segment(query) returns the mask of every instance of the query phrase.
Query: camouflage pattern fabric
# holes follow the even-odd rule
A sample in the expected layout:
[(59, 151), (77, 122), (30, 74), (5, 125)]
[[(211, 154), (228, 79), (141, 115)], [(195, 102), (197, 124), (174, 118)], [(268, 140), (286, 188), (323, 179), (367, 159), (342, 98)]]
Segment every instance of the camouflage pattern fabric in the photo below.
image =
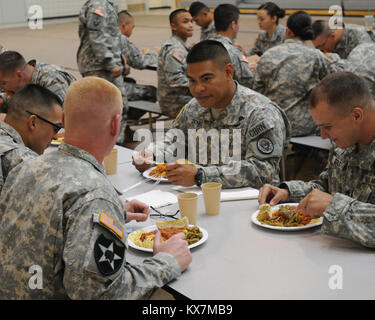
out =
[(233, 41), (227, 37), (216, 33), (214, 36), (210, 37), (209, 41), (210, 40), (215, 40), (221, 42), (227, 50), (229, 54), (232, 63), (234, 67), (234, 80), (238, 81), (242, 85), (251, 89), (253, 85), (254, 76), (249, 67), (248, 62), (246, 58), (242, 53), (240, 49), (234, 45)]
[(263, 94), (280, 106), (286, 112), (292, 128), (292, 136), (299, 136), (313, 134), (318, 130), (308, 110), (308, 97), (312, 89), (327, 75), (333, 72), (342, 71), (343, 65), (341, 61), (336, 61), (328, 59), (323, 53), (316, 49), (308, 47), (305, 43), (299, 40), (287, 39), (284, 43), (270, 49), (264, 53), (258, 63), (254, 81), (253, 89)]
[(32, 159), (39, 155), (24, 145), (22, 138), (16, 130), (5, 122), (0, 121), (0, 183), (0, 194), (4, 183), (10, 171), (22, 162), (27, 160)]
[(121, 33), (118, 27), (118, 20), (117, 13), (111, 2), (104, 0), (88, 0), (82, 7), (79, 16), (79, 31), (80, 45), (77, 52), (77, 62), (79, 70), (83, 77), (90, 76), (96, 76), (104, 78), (114, 84), (121, 91), (123, 102), (123, 111), (120, 132), (117, 141), (120, 145), (124, 141), (128, 106), (124, 83), (122, 76), (113, 77), (111, 70), (118, 66), (123, 67), (121, 53)]
[(270, 37), (266, 31), (261, 31), (255, 41), (254, 46), (249, 52), (246, 56), (256, 55), (261, 56), (266, 50), (284, 42), (285, 41), (285, 37), (286, 27), (282, 25), (278, 24), (273, 34)]
[(295, 181), (283, 182), (288, 188), (290, 192), (290, 198), (291, 202), (298, 202), (314, 189), (318, 189), (331, 194), (340, 193), (360, 201), (365, 202), (375, 203), (375, 177), (373, 168), (375, 161), (375, 141), (374, 139), (366, 149), (359, 150), (358, 144), (345, 149), (335, 148), (331, 150), (326, 168), (320, 175), (318, 180), (313, 180), (309, 182)]
[(324, 212), (324, 216), (321, 233), (347, 239), (354, 241), (366, 247), (375, 248), (375, 204), (362, 202), (337, 192)]
[(192, 97), (189, 90), (189, 83), (186, 72), (187, 72), (186, 58), (188, 53), (188, 49), (186, 45), (179, 37), (173, 35), (163, 44), (158, 57), (158, 64), (157, 71), (158, 81), (157, 96), (162, 112), (173, 118), (178, 114), (180, 110), (186, 103), (190, 101)]
[(354, 48), (349, 55), (345, 63), (345, 71), (349, 71), (354, 73), (363, 78), (366, 82), (373, 97), (375, 98), (375, 43), (363, 43)]
[(68, 88), (72, 82), (76, 81), (76, 78), (71, 74), (57, 66), (49, 64), (41, 63), (35, 60), (31, 60), (31, 61), (27, 63), (35, 68), (33, 74), (32, 78), (30, 83), (39, 85), (48, 89), (57, 95), (63, 104), (65, 98), (66, 92)]
[[(247, 186), (259, 188), (265, 183), (277, 184), (279, 180), (279, 172), (280, 160), (287, 142), (289, 140), (290, 128), (288, 121), (283, 111), (271, 101), (262, 95), (252, 90), (237, 84), (237, 89), (230, 104), (222, 110), (217, 119), (214, 118), (211, 109), (201, 107), (195, 98), (190, 101), (173, 123), (170, 130), (166, 133), (164, 142), (158, 141), (147, 148), (156, 155), (156, 161), (164, 155), (167, 162), (171, 162), (184, 157), (192, 162), (203, 166), (203, 182), (215, 181), (222, 183), (224, 188), (231, 188)], [(184, 154), (176, 154), (175, 149), (182, 150)]]
[[(9, 175), (0, 198), (1, 223), (0, 228), (0, 250), (2, 257), (0, 264), (0, 299), (148, 299), (156, 289), (179, 276), (181, 272), (178, 262), (170, 254), (162, 253), (146, 259), (141, 263), (133, 265), (126, 262), (127, 247), (124, 208), (115, 190), (104, 174), (104, 168), (91, 154), (63, 142), (59, 149), (17, 166)], [(40, 270), (43, 281), (40, 288), (36, 287), (37, 281), (30, 270)]]
[(203, 28), (201, 28), (201, 32), (200, 41), (207, 40), (209, 39), (216, 34), (216, 30), (214, 24), (214, 22), (211, 22), (207, 27)]
[(342, 39), (337, 43), (335, 48), (333, 52), (338, 54), (342, 59), (346, 59), (349, 55), (352, 50), (357, 46), (362, 43), (368, 42), (372, 42), (371, 38), (364, 26), (353, 24), (345, 24), (344, 26), (345, 30)]

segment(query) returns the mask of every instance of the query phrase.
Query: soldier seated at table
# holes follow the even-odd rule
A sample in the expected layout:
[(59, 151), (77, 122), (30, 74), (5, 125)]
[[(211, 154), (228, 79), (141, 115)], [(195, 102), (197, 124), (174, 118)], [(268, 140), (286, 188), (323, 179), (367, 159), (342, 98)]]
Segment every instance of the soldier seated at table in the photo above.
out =
[(62, 127), (61, 123), (62, 115), (62, 107), (58, 97), (49, 90), (37, 85), (29, 84), (16, 92), (9, 104), (9, 109), (4, 121), (0, 121), (0, 192), (10, 171), (22, 162), (34, 158), (43, 153), (50, 143), (52, 139), (56, 138), (56, 134)]
[[(0, 89), (13, 93), (17, 92), (20, 89), (27, 84), (36, 84), (48, 89), (58, 96), (63, 106), (66, 91), (70, 84), (76, 80), (74, 76), (61, 68), (57, 66), (39, 62), (34, 59), (27, 62), (20, 53), (13, 51), (6, 51), (0, 55)], [(9, 98), (8, 101), (4, 101), (5, 104), (9, 103)]]
[(234, 41), (237, 36), (239, 29), (239, 24), (240, 20), (239, 9), (235, 6), (231, 4), (221, 4), (214, 10), (214, 19), (216, 34), (210, 36), (209, 39), (221, 42), (227, 50), (234, 68), (234, 79), (244, 86), (250, 88), (252, 88), (254, 77), (244, 52), (238, 46), (234, 44)]
[[(113, 186), (106, 177), (102, 163), (104, 158), (112, 149), (119, 133), (123, 104), (120, 90), (113, 84), (104, 79), (96, 77), (86, 77), (73, 83), (67, 91), (63, 120), (65, 127), (65, 139), (58, 149), (19, 165), (9, 174), (0, 198), (1, 223), (0, 228), (0, 250), (2, 257), (0, 264), (0, 299), (144, 299), (150, 297), (155, 289), (178, 277), (191, 261), (191, 254), (183, 232), (162, 243), (160, 233), (156, 233), (154, 243), (154, 255), (137, 264), (127, 263), (125, 257), (127, 248), (125, 223), (134, 220), (144, 221), (148, 218), (149, 207), (136, 200), (123, 204)], [(30, 269), (36, 272), (34, 280), (30, 280)]]
[(209, 39), (211, 35), (215, 35), (214, 17), (213, 14), (207, 6), (203, 3), (199, 1), (193, 1), (189, 8), (189, 11), (194, 21), (197, 25), (201, 27), (201, 34), (200, 39), (201, 41)]
[(374, 99), (375, 99), (375, 43), (363, 43), (354, 48), (351, 52), (346, 60), (344, 60), (344, 70), (355, 73), (357, 75), (362, 77), (365, 81)]
[(194, 97), (182, 110), (166, 134), (163, 142), (157, 141), (134, 156), (133, 163), (140, 172), (152, 167), (153, 155), (158, 163), (162, 159), (170, 163), (179, 158), (185, 158), (202, 166), (198, 167), (187, 164), (167, 164), (167, 178), (174, 184), (189, 186), (214, 181), (222, 183), (224, 188), (233, 188), (247, 186), (258, 188), (263, 185), (265, 181), (272, 184), (277, 184), (279, 180), (280, 161), (289, 135), (290, 127), (285, 114), (277, 105), (264, 96), (252, 90), (242, 86), (233, 80), (234, 68), (226, 49), (219, 41), (207, 40), (197, 44), (192, 48), (187, 57), (187, 70), (190, 90)]
[(193, 22), (190, 13), (184, 9), (176, 9), (169, 16), (170, 25), (172, 30), (172, 35), (163, 45), (159, 54), (157, 71), (158, 79), (157, 98), (162, 112), (173, 118), (175, 118), (183, 106), (190, 101), (192, 97), (189, 91), (189, 83), (186, 74), (186, 59), (189, 49), (186, 43), (187, 39), (193, 35)]
[(320, 20), (316, 20), (313, 24), (314, 34), (314, 38), (313, 42), (316, 48), (321, 50), (327, 52), (337, 53), (342, 59), (346, 59), (349, 55), (352, 50), (357, 46), (362, 43), (368, 42), (372, 42), (372, 35), (366, 30), (364, 26), (353, 24), (346, 24), (346, 23), (341, 26), (337, 25), (335, 29), (331, 29), (328, 21)]
[(282, 182), (279, 187), (266, 185), (260, 189), (259, 204), (268, 202), (272, 205), (282, 202), (300, 202), (299, 208), (313, 217), (323, 216), (322, 233), (355, 239), (365, 245), (374, 246), (373, 217), (355, 204), (354, 200), (375, 204), (375, 175), (374, 171), (375, 157), (375, 103), (363, 79), (350, 72), (338, 72), (328, 76), (317, 86), (313, 89), (310, 99), (310, 112), (315, 122), (320, 128), (322, 138), (329, 138), (337, 146), (331, 152), (325, 169), (320, 175), (319, 179), (307, 182), (299, 181)]
[[(120, 30), (122, 34), (121, 39), (121, 45), (122, 53), (125, 58), (126, 65), (135, 69), (142, 70), (150, 66), (157, 66), (158, 58), (158, 52), (154, 51), (151, 51), (145, 54), (142, 53), (129, 39), (131, 36), (135, 27), (135, 18), (126, 10), (118, 12), (118, 21)], [(128, 101), (143, 100), (154, 102), (156, 101), (156, 86), (137, 84), (135, 80), (128, 77), (124, 77), (125, 83), (125, 87)], [(133, 119), (129, 115), (132, 109), (131, 107), (128, 112), (128, 119)]]

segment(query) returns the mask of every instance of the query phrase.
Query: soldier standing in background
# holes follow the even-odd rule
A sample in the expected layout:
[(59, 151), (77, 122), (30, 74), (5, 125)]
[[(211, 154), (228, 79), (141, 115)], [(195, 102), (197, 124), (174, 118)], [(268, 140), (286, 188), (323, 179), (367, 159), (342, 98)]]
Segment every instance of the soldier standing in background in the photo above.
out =
[(123, 100), (123, 110), (121, 128), (117, 143), (121, 144), (124, 142), (128, 105), (123, 77), (124, 68), (122, 63), (121, 52), (121, 33), (118, 27), (118, 19), (116, 10), (109, 0), (88, 0), (83, 6), (79, 14), (79, 31), (80, 45), (77, 52), (77, 62), (80, 73), (83, 77), (90, 76), (97, 76), (105, 79), (111, 82), (118, 87), (121, 92)]

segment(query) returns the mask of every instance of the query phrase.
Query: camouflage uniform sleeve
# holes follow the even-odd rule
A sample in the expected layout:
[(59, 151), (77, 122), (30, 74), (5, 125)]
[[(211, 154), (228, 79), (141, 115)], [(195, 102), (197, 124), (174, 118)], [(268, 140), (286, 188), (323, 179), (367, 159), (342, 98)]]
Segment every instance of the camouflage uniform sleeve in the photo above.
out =
[(261, 56), (263, 53), (263, 49), (262, 42), (264, 41), (263, 37), (264, 38), (260, 32), (256, 39), (254, 45), (254, 47), (248, 52), (247, 56), (251, 56), (255, 54), (258, 54), (256, 55)]
[(122, 40), (126, 43), (122, 49), (127, 61), (127, 63), (130, 67), (141, 70), (151, 65), (157, 65), (158, 61), (158, 53), (156, 52), (152, 52), (145, 54), (144, 54), (131, 42), (124, 36), (121, 36)]
[(106, 13), (103, 9), (99, 12), (105, 16), (102, 16), (94, 12), (97, 8), (90, 7), (87, 12), (87, 20), (86, 24), (88, 31), (88, 36), (90, 40), (90, 45), (97, 59), (101, 59), (104, 68), (109, 71), (113, 69), (116, 65), (114, 59), (114, 55), (111, 49), (111, 45), (113, 36), (104, 31), (108, 29), (107, 24)]
[[(259, 61), (257, 65), (256, 72), (255, 70), (253, 85), (252, 89), (260, 93), (264, 94), (267, 84), (265, 80), (264, 82), (264, 77), (266, 78), (265, 74), (268, 72), (267, 67), (264, 62), (264, 58), (262, 57)], [(273, 66), (271, 65), (270, 65), (271, 67)]]
[(64, 287), (70, 299), (146, 299), (150, 297), (155, 289), (178, 277), (181, 273), (179, 265), (172, 255), (160, 253), (151, 258), (147, 258), (140, 264), (132, 265), (126, 262), (127, 243), (123, 217), (124, 213), (117, 203), (113, 203), (108, 195), (88, 193), (85, 197), (75, 204), (65, 216), (66, 223), (64, 228), (65, 242), (63, 253), (65, 268), (63, 278)]
[(246, 141), (244, 145), (247, 147), (244, 158), (239, 161), (230, 160), (228, 163), (221, 166), (209, 166), (203, 168), (203, 177), (202, 182), (216, 181), (222, 183), (224, 188), (233, 188), (247, 186), (258, 188), (262, 187), (266, 183), (274, 184), (279, 184), (279, 165), (284, 149), (286, 131), (283, 118), (279, 112), (270, 108), (261, 108), (260, 106), (255, 109), (246, 129)]
[(344, 70), (344, 66), (345, 66), (344, 62), (339, 57), (337, 54), (333, 54), (332, 56), (328, 58), (325, 54), (318, 50), (317, 50), (319, 57), (320, 66), (318, 67), (319, 69), (319, 79), (323, 79), (326, 75), (336, 72), (339, 72)]
[(360, 244), (366, 247), (375, 248), (375, 205), (373, 204), (361, 202), (339, 193), (336, 193), (323, 215), (324, 216), (323, 223), (321, 230), (323, 234), (335, 236), (351, 240)]
[(165, 58), (164, 71), (168, 86), (173, 88), (180, 87), (187, 87), (188, 89), (189, 84), (188, 79), (186, 73), (186, 65), (185, 58), (179, 49), (178, 49), (172, 47), (165, 51)]
[(279, 187), (289, 189), (290, 197), (290, 202), (298, 202), (302, 200), (306, 195), (314, 189), (317, 189), (324, 192), (329, 192), (328, 179), (328, 166), (320, 175), (318, 179), (307, 182), (296, 180), (294, 181), (282, 182)]
[(234, 79), (236, 80), (242, 85), (246, 87), (251, 89), (253, 86), (254, 77), (252, 72), (251, 71), (247, 61), (245, 57), (243, 57), (238, 48), (235, 47), (228, 51), (231, 60), (234, 67)]

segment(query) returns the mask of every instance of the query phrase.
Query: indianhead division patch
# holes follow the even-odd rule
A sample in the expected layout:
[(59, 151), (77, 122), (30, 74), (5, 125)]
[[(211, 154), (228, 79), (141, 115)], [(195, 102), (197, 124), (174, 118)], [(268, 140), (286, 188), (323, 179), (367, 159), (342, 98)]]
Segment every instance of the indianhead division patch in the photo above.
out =
[(117, 272), (122, 266), (125, 254), (125, 246), (118, 246), (113, 239), (107, 239), (102, 233), (97, 239), (94, 246), (94, 258), (97, 266), (101, 274), (108, 276), (113, 274)]
[(267, 138), (260, 138), (257, 142), (257, 146), (258, 150), (264, 154), (270, 154), (273, 152), (274, 148), (274, 146), (271, 140)]

